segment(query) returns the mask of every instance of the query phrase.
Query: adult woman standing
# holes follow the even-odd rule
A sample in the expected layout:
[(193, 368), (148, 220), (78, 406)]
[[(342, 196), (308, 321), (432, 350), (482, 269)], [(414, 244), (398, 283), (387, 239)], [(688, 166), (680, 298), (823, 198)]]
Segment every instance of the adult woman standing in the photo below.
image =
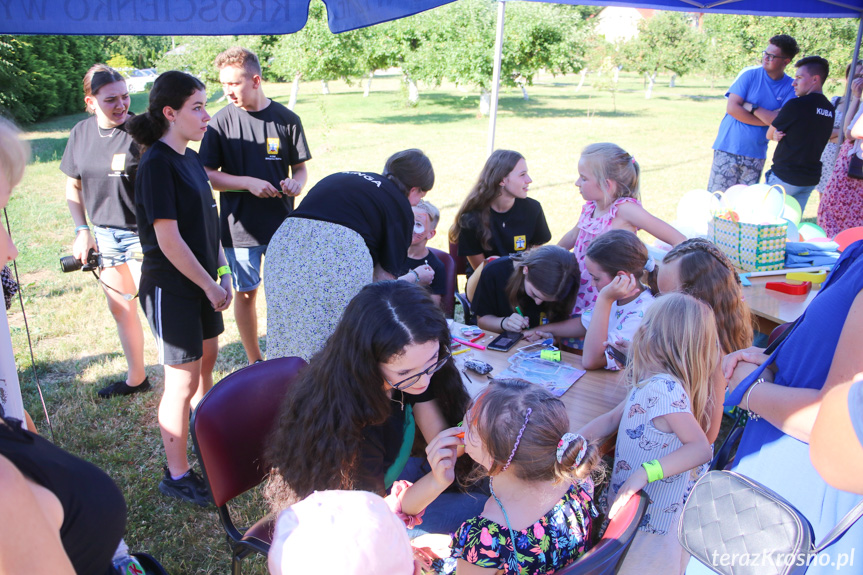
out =
[[(124, 78), (116, 71), (104, 64), (95, 64), (84, 76), (83, 85), (87, 110), (92, 116), (80, 122), (72, 130), (60, 166), (61, 171), (66, 175), (66, 199), (75, 227), (76, 236), (73, 248), (74, 257), (85, 264), (90, 251), (96, 249), (101, 255), (100, 280), (117, 327), (128, 367), (127, 379), (112, 383), (98, 392), (99, 396), (105, 398), (117, 395), (128, 395), (149, 390), (150, 386), (145, 370), (143, 332), (135, 301), (126, 297), (137, 295), (141, 264), (134, 258), (141, 253), (135, 211), (135, 177), (140, 156), (138, 146), (127, 132), (126, 123), (129, 116), (130, 97)], [(92, 235), (87, 222), (87, 214), (94, 226)]]
[[(798, 509), (812, 523), (815, 541), (822, 539), (859, 500), (859, 496), (830, 487), (817, 473), (810, 462), (808, 442), (822, 398), (829, 390), (851, 379), (863, 369), (863, 336), (859, 328), (863, 319), (863, 242), (857, 242), (847, 248), (831, 273), (830, 277), (786, 338), (769, 358), (760, 348), (751, 348), (730, 354), (723, 361), (723, 370), (732, 390), (725, 405), (737, 405), (751, 413), (736, 454), (734, 470), (755, 480), (774, 490)], [(831, 555), (848, 557), (863, 538), (863, 524), (859, 521), (828, 550)], [(806, 574), (836, 573), (837, 567), (814, 562)], [(687, 573), (707, 573), (707, 567), (691, 561)], [(863, 566), (847, 565), (841, 572), (851, 574), (863, 573)]]
[[(366, 490), (382, 495), (391, 490), (392, 506), (412, 525), (420, 523), (414, 519), (432, 500), (437, 503), (424, 514), (422, 525), (427, 532), (448, 533), (481, 509), (485, 498), (458, 493), (438, 498), (452, 480), (459, 441), (451, 427), (462, 419), (469, 399), (450, 354), (450, 333), (443, 313), (423, 288), (401, 281), (384, 281), (365, 286), (346, 308), (342, 318), (325, 348), (314, 357), (287, 394), (269, 447), (268, 460), (274, 465), (267, 496), (278, 511), (318, 490), (337, 489)], [(396, 481), (406, 467), (417, 427), (427, 442), (431, 471), (411, 485)]]
[(308, 360), (319, 350), (334, 331), (343, 310), (363, 286), (373, 281), (397, 277), (407, 257), (414, 225), (412, 206), (416, 206), (434, 184), (434, 172), (429, 158), (419, 149), (409, 149), (394, 154), (387, 160), (382, 174), (348, 171), (327, 176), (309, 190), (299, 207), (290, 214), (271, 239), (265, 264), (264, 282), (267, 295), (267, 358), (294, 356)]
[[(834, 118), (834, 129), (830, 139), (821, 156), (822, 170), (822, 176), (816, 188), (820, 192), (824, 191), (834, 170), (840, 147), (845, 138), (843, 120), (844, 96), (838, 95), (831, 98), (831, 104), (835, 107)], [(863, 77), (863, 61), (859, 61), (855, 69), (855, 79)], [(859, 94), (858, 99), (849, 104), (848, 111), (851, 118), (856, 112), (856, 108), (859, 103)], [(846, 68), (845, 77), (847, 86), (851, 66), (850, 62)]]
[(552, 237), (539, 201), (527, 197), (528, 188), (531, 182), (524, 157), (520, 153), (509, 150), (495, 150), (487, 160), (477, 181), (460, 208), (449, 233), (449, 241), (458, 245), (458, 254), (466, 257), (474, 271), (491, 256), (505, 256), (547, 243)]
[(851, 98), (843, 124), (844, 141), (839, 148), (832, 174), (821, 191), (817, 221), (829, 238), (846, 229), (863, 225), (863, 180), (850, 177), (848, 171), (852, 156), (863, 157), (863, 146), (860, 139), (863, 135), (863, 129), (856, 133), (854, 131), (863, 110), (860, 106), (860, 99), (863, 92), (863, 78), (856, 78), (852, 81)]
[(197, 153), (187, 148), (189, 141), (201, 141), (211, 116), (207, 115), (205, 86), (196, 78), (179, 70), (161, 74), (151, 90), (147, 112), (130, 120), (129, 132), (145, 149), (137, 175), (137, 217), (144, 254), (140, 291), (141, 303), (157, 342), (160, 363), (165, 367), (165, 388), (159, 408), (159, 422), (168, 462), (159, 489), (164, 494), (203, 506), (209, 505), (209, 495), (203, 482), (192, 470), (187, 457), (189, 412), (212, 386), (212, 372), (218, 352), (218, 335), (224, 330), (221, 312), (229, 307), (232, 298), (230, 274), (219, 240), (219, 217), (208, 178)]

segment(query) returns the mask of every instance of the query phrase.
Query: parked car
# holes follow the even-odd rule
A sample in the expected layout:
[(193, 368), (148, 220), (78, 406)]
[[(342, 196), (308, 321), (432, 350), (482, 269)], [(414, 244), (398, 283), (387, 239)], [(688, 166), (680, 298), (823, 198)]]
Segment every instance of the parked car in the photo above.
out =
[(127, 86), (130, 93), (142, 92), (150, 89), (159, 74), (156, 70), (151, 68), (142, 70), (136, 69), (128, 69), (120, 71), (126, 75)]

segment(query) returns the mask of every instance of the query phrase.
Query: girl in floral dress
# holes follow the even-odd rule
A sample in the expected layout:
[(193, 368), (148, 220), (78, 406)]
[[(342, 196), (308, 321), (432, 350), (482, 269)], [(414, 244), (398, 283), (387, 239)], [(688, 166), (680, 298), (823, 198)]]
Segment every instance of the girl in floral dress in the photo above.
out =
[(463, 523), (453, 536), (451, 556), (437, 566), (442, 573), (475, 574), (503, 573), (537, 574), (552, 573), (568, 565), (590, 548), (589, 536), (595, 511), (592, 501), (593, 485), (589, 475), (601, 465), (598, 446), (568, 432), (569, 423), (564, 404), (543, 388), (518, 379), (494, 381), (484, 393), (478, 396), (465, 417), (464, 451), (489, 474), (491, 495), (481, 514)]
[(578, 223), (557, 244), (575, 252), (582, 275), (579, 292), (573, 314), (579, 315), (593, 307), (599, 292), (591, 285), (590, 275), (583, 264), (587, 249), (594, 238), (611, 229), (625, 229), (635, 232), (642, 229), (672, 246), (686, 239), (681, 233), (664, 221), (652, 215), (641, 205), (639, 188), (640, 168), (634, 157), (613, 143), (596, 143), (585, 147), (578, 162), (579, 177), (576, 184), (585, 202)]

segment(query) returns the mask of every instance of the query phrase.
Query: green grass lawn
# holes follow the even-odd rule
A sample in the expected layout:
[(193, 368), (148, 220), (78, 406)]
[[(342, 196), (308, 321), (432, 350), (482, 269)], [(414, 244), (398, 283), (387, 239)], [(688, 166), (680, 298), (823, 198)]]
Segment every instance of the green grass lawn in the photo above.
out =
[[(164, 457), (156, 420), (156, 409), (163, 384), (152, 337), (146, 330), (148, 371), (157, 389), (141, 398), (96, 401), (96, 390), (114, 379), (125, 377), (125, 364), (112, 318), (91, 274), (61, 274), (57, 258), (70, 253), (74, 227), (64, 201), (65, 178), (58, 168), (70, 127), (86, 116), (81, 113), (28, 127), (27, 135), (33, 146), (34, 160), (8, 206), (12, 235), (20, 251), (18, 264), (37, 368), (58, 444), (106, 469), (122, 488), (130, 511), (126, 539), (133, 550), (147, 550), (160, 559), (171, 573), (229, 573), (229, 557), (215, 510), (203, 510), (163, 497), (157, 489)], [(579, 151), (590, 142), (613, 141), (634, 155), (642, 167), (642, 202), (651, 213), (673, 222), (678, 200), (685, 192), (706, 187), (712, 156), (711, 146), (725, 107), (725, 81), (711, 89), (709, 81), (697, 77), (683, 78), (674, 89), (657, 84), (652, 99), (645, 100), (641, 78), (623, 74), (616, 97), (616, 113), (611, 94), (591, 88), (591, 77), (577, 92), (578, 77), (539, 76), (527, 102), (516, 89), (502, 92), (495, 147), (519, 150), (526, 158), (532, 179), (531, 195), (543, 204), (555, 242), (575, 224), (583, 203), (574, 185)], [(376, 76), (370, 97), (364, 99), (361, 86), (332, 82), (330, 95), (322, 96), (319, 83), (303, 84), (295, 111), (301, 116), (312, 153), (309, 186), (330, 173), (346, 169), (380, 171), (389, 154), (408, 147), (421, 147), (433, 160), (437, 183), (426, 198), (442, 210), (441, 226), (431, 244), (445, 250), (448, 227), (485, 161), (488, 119), (478, 115), (478, 93), (462, 91), (451, 85), (434, 88), (421, 86), (421, 97), (417, 107), (405, 107), (398, 75)], [(9, 317), (25, 403), (43, 434), (49, 433), (34, 382), (22, 310), (15, 302)], [(231, 311), (227, 313), (215, 380), (246, 363)], [(264, 509), (261, 497), (256, 493), (243, 502), (240, 515), (252, 519)], [(286, 104), (290, 94), (290, 84), (268, 84), (267, 95)], [(248, 562), (247, 573), (266, 573), (265, 560)], [(147, 94), (135, 94), (132, 106), (138, 113), (146, 107)], [(817, 193), (805, 214), (813, 219), (817, 210)], [(212, 114), (223, 104), (214, 103), (209, 109)], [(260, 313), (263, 319), (266, 307), (261, 300)]]

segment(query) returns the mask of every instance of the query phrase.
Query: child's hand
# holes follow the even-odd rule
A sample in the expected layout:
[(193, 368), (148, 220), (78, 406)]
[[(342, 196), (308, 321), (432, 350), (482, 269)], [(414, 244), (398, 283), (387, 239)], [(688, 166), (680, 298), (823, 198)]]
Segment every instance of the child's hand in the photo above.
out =
[(517, 313), (513, 313), (512, 315), (504, 319), (501, 324), (504, 330), (510, 331), (519, 332), (529, 327), (529, 322), (528, 318), (524, 317)]
[(608, 518), (613, 519), (618, 512), (622, 509), (632, 496), (647, 485), (647, 471), (640, 466), (626, 481), (621, 487), (616, 498), (609, 511)]
[(455, 463), (458, 456), (459, 446), (463, 446), (463, 439), (456, 436), (464, 430), (460, 427), (453, 427), (441, 431), (426, 448), (427, 457), (434, 477), (438, 484), (442, 486), (449, 486), (455, 480)]
[(533, 342), (547, 339), (555, 337), (550, 332), (542, 331), (538, 329), (534, 330), (529, 330), (523, 333), (525, 340), (529, 342)]
[(764, 354), (764, 349), (753, 346), (745, 349), (736, 351), (723, 357), (721, 361), (721, 366), (723, 374), (726, 380), (730, 380), (734, 374), (735, 370), (740, 363), (749, 363), (757, 366), (762, 364), (770, 357)]
[(603, 297), (610, 301), (616, 301), (639, 293), (640, 289), (639, 281), (631, 274), (625, 274), (627, 275), (617, 276), (607, 285), (600, 291), (598, 297)]
[(629, 356), (630, 341), (625, 339), (615, 338), (615, 341), (607, 340), (604, 344), (606, 347), (606, 353), (615, 363), (619, 369), (623, 369), (625, 366), (618, 358), (613, 356), (611, 352), (608, 348), (612, 347), (616, 349), (625, 356)]

